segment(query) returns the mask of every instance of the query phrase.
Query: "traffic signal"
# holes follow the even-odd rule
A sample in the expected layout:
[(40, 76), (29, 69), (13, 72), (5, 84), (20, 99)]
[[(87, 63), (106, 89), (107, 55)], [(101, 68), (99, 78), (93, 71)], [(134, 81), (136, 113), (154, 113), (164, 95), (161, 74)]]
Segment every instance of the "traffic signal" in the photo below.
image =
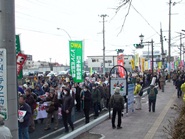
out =
[(124, 49), (116, 49), (117, 53), (120, 54), (118, 53), (123, 53), (124, 51)]
[(133, 44), (136, 49), (143, 48), (145, 46), (142, 44)]

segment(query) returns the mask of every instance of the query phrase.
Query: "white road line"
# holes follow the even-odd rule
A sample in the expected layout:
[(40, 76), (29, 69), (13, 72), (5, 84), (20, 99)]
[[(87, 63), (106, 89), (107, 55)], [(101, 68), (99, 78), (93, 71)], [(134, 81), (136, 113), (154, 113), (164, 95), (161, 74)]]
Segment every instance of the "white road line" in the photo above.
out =
[(144, 139), (152, 139), (154, 136), (156, 132), (163, 120), (169, 109), (173, 103), (174, 102), (174, 98), (176, 95), (176, 93), (174, 93), (170, 100), (166, 105), (163, 110), (160, 114), (156, 120), (153, 125), (145, 136)]

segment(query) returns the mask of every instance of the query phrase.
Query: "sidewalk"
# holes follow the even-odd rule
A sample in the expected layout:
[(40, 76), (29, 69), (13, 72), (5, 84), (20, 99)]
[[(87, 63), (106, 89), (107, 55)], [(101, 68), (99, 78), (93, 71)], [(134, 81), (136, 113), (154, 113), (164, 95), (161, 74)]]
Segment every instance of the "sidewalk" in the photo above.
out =
[[(176, 114), (176, 111), (175, 111), (170, 107), (174, 105), (173, 104), (177, 103), (182, 100), (177, 98), (176, 91), (175, 87), (171, 83), (167, 83), (165, 87), (165, 91), (164, 93), (159, 90), (157, 98), (156, 107), (156, 111), (155, 113), (151, 112), (148, 112), (148, 106), (147, 95), (145, 99), (146, 99), (145, 103), (142, 104), (142, 110), (133, 112), (132, 114), (126, 116), (126, 114), (122, 119), (122, 126), (123, 128), (118, 130), (116, 129), (112, 129), (111, 121), (110, 119), (105, 121), (91, 129), (90, 131), (85, 133), (86, 137), (83, 134), (76, 138), (77, 139), (80, 137), (83, 137), (83, 139), (90, 138), (91, 134), (95, 133), (96, 134), (102, 135), (102, 138), (109, 139), (164, 139), (168, 137), (168, 135), (164, 133), (163, 128), (164, 130), (163, 126), (167, 126), (168, 124), (168, 119), (172, 120)], [(117, 119), (116, 122), (117, 124)], [(99, 138), (98, 136), (97, 139)]]

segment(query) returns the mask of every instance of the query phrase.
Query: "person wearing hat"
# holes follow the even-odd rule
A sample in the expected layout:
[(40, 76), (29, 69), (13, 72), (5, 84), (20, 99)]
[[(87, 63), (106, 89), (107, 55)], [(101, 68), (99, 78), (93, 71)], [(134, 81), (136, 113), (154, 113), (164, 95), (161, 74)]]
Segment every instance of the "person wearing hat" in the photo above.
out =
[(154, 76), (150, 85), (150, 87), (147, 91), (149, 103), (149, 112), (151, 112), (151, 108), (152, 106), (152, 111), (155, 112), (156, 99), (157, 97), (158, 91), (155, 87), (155, 82), (156, 78)]
[(121, 129), (122, 128), (121, 125), (121, 114), (124, 107), (124, 103), (123, 98), (120, 94), (120, 87), (115, 87), (115, 93), (111, 96), (110, 101), (110, 107), (114, 108), (113, 109), (112, 116), (112, 128), (114, 129), (116, 128), (115, 123), (116, 114), (118, 113), (118, 118), (117, 129)]
[(0, 116), (0, 139), (12, 139), (13, 138), (9, 128), (4, 125), (4, 120), (2, 116)]
[(70, 90), (69, 88), (65, 88), (63, 89), (64, 95), (64, 97), (62, 99), (62, 116), (63, 122), (65, 129), (65, 133), (68, 133), (69, 131), (68, 124), (69, 124), (73, 132), (74, 129), (74, 126), (72, 121), (71, 119), (71, 115), (72, 109), (74, 106), (74, 101), (71, 95), (70, 94)]
[(51, 102), (50, 103), (47, 109), (46, 110), (47, 114), (48, 112), (46, 123), (46, 128), (45, 126), (44, 130), (49, 130), (50, 128), (51, 120), (52, 116), (53, 116), (55, 124), (55, 126), (54, 130), (57, 130), (58, 128), (58, 109), (60, 105), (58, 99), (56, 92), (55, 94), (55, 90), (54, 88), (50, 88), (50, 92), (48, 97), (46, 99), (47, 102)]

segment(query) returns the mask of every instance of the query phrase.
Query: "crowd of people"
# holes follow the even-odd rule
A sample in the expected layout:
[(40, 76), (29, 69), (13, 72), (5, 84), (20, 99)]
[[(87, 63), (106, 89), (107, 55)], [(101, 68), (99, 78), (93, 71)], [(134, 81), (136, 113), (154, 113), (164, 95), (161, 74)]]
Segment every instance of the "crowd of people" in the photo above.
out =
[[(124, 107), (124, 103), (127, 102), (126, 97), (127, 96), (123, 96), (119, 93), (120, 89), (118, 85), (115, 89), (115, 92), (113, 96), (110, 96), (108, 78), (108, 74), (105, 74), (105, 76), (101, 76), (97, 74), (93, 74), (91, 77), (85, 77), (84, 83), (73, 83), (73, 81), (69, 76), (65, 78), (62, 77), (60, 78), (53, 76), (49, 78), (42, 77), (38, 77), (33, 81), (26, 79), (24, 83), (18, 86), (19, 104), (19, 110), (23, 110), (27, 112), (23, 119), (20, 118), (18, 122), (19, 124), (19, 138), (25, 139), (29, 138), (29, 133), (34, 132), (36, 123), (40, 122), (45, 124), (44, 130), (51, 130), (51, 120), (54, 120), (54, 130), (58, 129), (59, 125), (58, 118), (59, 120), (58, 113), (59, 109), (61, 109), (62, 120), (65, 128), (65, 132), (68, 133), (69, 131), (68, 124), (70, 125), (72, 132), (74, 129), (74, 124), (73, 126), (75, 112), (79, 112), (83, 111), (85, 118), (85, 124), (90, 123), (90, 110), (92, 109), (94, 113), (94, 119), (98, 118), (99, 114), (103, 109), (106, 110), (110, 107), (108, 106), (113, 107), (112, 125), (115, 129), (115, 118), (117, 111), (119, 116), (118, 120), (118, 124), (117, 128), (120, 129), (121, 125), (120, 117)], [(164, 88), (165, 81), (168, 77), (168, 75), (163, 76), (162, 73), (154, 73), (154, 76), (152, 76), (151, 72), (146, 72), (142, 74), (142, 75), (138, 73), (134, 74), (129, 73), (128, 82), (129, 83), (135, 84), (135, 88), (134, 92), (136, 104), (136, 110), (141, 110), (141, 98), (140, 93), (142, 89), (146, 87), (151, 86), (148, 92), (149, 95), (152, 91), (155, 95), (155, 96), (149, 98), (149, 112), (151, 111), (155, 112), (155, 104), (157, 93), (158, 92), (155, 88), (156, 83), (163, 92)], [(46, 113), (47, 111), (47, 117), (44, 121), (44, 119), (34, 120), (34, 111), (37, 103), (41, 104), (45, 103)], [(173, 73), (173, 80), (176, 79), (175, 84), (177, 88), (181, 85), (177, 75), (177, 79)], [(118, 100), (121, 106), (120, 108), (114, 108), (114, 104)], [(152, 81), (153, 77), (156, 80)], [(150, 83), (153, 82), (153, 85)], [(118, 106), (118, 104), (115, 105)]]
[[(83, 83), (74, 83), (69, 77), (68, 79), (64, 78), (60, 78), (52, 76), (48, 79), (43, 77), (39, 77), (33, 80), (26, 79), (26, 82), (22, 85), (18, 85), (19, 105), (19, 110), (26, 111), (26, 115), (18, 120), (19, 126), (19, 139), (25, 139), (29, 138), (29, 133), (34, 132), (35, 130), (36, 123), (40, 122), (45, 124), (44, 130), (48, 130), (51, 129), (51, 120), (54, 120), (54, 130), (58, 129), (60, 123), (58, 121), (59, 117), (58, 116), (59, 107), (61, 110), (62, 119), (65, 129), (66, 134), (69, 132), (68, 123), (70, 126), (72, 131), (75, 129), (73, 124), (74, 120), (73, 116), (75, 112), (84, 112), (85, 120), (85, 124), (90, 123), (90, 117), (89, 117), (91, 108), (94, 112), (94, 120), (98, 117), (100, 112), (104, 109), (107, 110), (109, 101), (109, 85), (105, 77), (104, 81), (100, 76), (94, 75), (89, 78), (86, 78)], [(34, 120), (34, 114), (35, 116), (34, 110), (36, 107), (37, 103), (41, 104), (46, 103), (45, 107), (47, 114), (46, 120), (42, 119)]]

